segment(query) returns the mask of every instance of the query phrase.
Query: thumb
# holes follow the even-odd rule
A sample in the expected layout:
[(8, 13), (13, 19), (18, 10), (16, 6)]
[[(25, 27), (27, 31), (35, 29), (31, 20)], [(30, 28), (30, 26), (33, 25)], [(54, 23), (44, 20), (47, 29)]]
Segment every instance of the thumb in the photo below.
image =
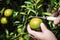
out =
[(54, 24), (56, 25), (60, 23), (60, 20), (59, 19), (55, 19), (57, 20), (54, 20)]
[(54, 24), (56, 25), (60, 23), (60, 14), (55, 21), (54, 19)]
[(45, 30), (48, 30), (44, 23), (41, 23), (41, 29), (43, 33)]
[(43, 33), (42, 32), (38, 32), (31, 29), (29, 24), (27, 27), (27, 29), (28, 33), (37, 39), (37, 38), (41, 39), (39, 38), (43, 38)]

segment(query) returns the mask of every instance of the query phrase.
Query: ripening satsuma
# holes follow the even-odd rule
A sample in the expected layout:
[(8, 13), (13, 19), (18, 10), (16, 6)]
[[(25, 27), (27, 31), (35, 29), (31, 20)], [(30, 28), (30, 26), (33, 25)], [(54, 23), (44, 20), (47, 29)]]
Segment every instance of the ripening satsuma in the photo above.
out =
[(40, 27), (41, 22), (42, 24), (42, 19), (38, 18), (33, 18), (29, 21), (31, 22), (29, 23), (31, 28), (36, 30), (37, 29), (41, 28)]

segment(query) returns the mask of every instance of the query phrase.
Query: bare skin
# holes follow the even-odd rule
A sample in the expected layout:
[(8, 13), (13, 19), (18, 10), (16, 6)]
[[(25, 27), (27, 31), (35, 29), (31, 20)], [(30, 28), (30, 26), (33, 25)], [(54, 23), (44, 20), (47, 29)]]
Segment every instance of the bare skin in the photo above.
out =
[[(41, 23), (41, 28), (42, 32), (38, 32), (31, 29), (29, 25), (28, 24), (27, 30), (30, 35), (32, 35), (32, 37), (38, 40), (57, 40), (57, 39), (53, 33), (49, 30), (48, 30), (44, 24), (45, 23)], [(53, 17), (57, 17), (57, 19), (56, 20), (52, 20), (54, 23), (56, 25), (60, 23), (60, 6), (57, 11), (58, 12), (54, 12), (52, 15)]]
[(53, 20), (55, 25), (56, 25), (60, 23), (60, 6), (57, 11), (53, 13), (52, 14), (53, 17), (57, 17), (57, 19), (55, 20)]
[(42, 32), (38, 32), (31, 29), (29, 25), (28, 24), (27, 30), (30, 35), (32, 35), (32, 37), (38, 40), (57, 40), (55, 36), (51, 31), (47, 29), (45, 25), (42, 23), (41, 24), (41, 28)]

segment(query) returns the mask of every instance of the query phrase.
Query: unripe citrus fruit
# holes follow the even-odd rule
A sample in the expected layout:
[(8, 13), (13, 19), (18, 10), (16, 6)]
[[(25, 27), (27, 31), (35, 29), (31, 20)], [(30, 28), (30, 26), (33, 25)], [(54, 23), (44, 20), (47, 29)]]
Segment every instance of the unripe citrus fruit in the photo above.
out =
[(19, 37), (19, 40), (24, 40), (24, 38), (23, 37)]
[(32, 18), (30, 22), (30, 26), (32, 29), (36, 29), (35, 30), (40, 28), (40, 24), (42, 23), (42, 19), (38, 18)]
[(6, 9), (4, 12), (4, 16), (8, 17), (12, 15), (13, 10), (11, 9)]
[(7, 24), (7, 18), (6, 17), (2, 17), (1, 20), (1, 24)]
[(19, 33), (21, 33), (22, 29), (21, 31), (21, 28), (18, 28), (17, 31)]

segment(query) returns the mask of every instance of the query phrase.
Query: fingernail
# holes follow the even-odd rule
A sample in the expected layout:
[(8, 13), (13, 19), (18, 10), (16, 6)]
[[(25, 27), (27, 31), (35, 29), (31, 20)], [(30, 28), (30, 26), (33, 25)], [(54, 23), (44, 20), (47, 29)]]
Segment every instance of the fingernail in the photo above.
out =
[(43, 25), (43, 23), (40, 24)]

